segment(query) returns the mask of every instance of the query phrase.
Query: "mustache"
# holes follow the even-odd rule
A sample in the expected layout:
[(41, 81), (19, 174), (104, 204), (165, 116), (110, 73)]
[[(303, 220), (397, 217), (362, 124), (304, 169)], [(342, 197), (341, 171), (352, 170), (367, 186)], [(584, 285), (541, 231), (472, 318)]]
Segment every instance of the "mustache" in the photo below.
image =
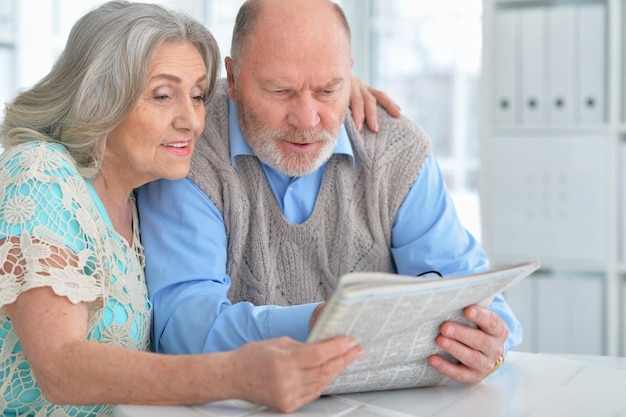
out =
[(288, 141), (289, 142), (299, 144), (306, 144), (329, 141), (333, 139), (332, 133), (324, 130), (319, 131), (309, 130), (303, 130), (293, 127), (290, 127), (274, 132), (271, 135), (274, 140)]

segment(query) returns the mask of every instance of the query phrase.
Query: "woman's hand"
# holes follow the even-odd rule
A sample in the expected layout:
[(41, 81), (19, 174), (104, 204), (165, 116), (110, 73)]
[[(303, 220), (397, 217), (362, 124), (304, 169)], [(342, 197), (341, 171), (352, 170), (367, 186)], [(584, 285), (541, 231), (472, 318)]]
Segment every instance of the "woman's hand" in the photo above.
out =
[(286, 413), (291, 412), (318, 398), (327, 386), (352, 362), (363, 355), (364, 351), (350, 337), (340, 337), (310, 344), (304, 344), (285, 337), (265, 341), (250, 343), (233, 352), (233, 368), (225, 376), (236, 390), (232, 396), (273, 408)]
[(354, 122), (359, 132), (362, 128), (363, 122), (365, 121), (369, 129), (375, 132), (378, 132), (378, 125), (377, 104), (380, 104), (392, 117), (399, 117), (401, 109), (388, 95), (381, 91), (365, 85), (357, 77), (352, 77), (352, 83), (350, 99), (350, 106)]

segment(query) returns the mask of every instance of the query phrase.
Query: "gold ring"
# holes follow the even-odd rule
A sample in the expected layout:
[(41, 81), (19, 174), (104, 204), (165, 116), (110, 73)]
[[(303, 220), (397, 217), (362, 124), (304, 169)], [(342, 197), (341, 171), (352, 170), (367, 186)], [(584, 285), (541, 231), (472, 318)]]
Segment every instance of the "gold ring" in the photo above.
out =
[(504, 357), (502, 356), (500, 356), (496, 361), (492, 370), (487, 373), (484, 377), (485, 378), (489, 376), (497, 370), (504, 362)]

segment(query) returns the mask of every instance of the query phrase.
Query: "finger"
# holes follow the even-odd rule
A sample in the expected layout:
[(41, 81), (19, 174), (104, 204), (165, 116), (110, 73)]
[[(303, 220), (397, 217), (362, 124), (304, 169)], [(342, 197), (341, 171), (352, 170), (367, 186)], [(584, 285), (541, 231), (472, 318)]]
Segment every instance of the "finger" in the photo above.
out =
[(377, 101), (376, 97), (371, 93), (372, 89), (362, 84), (361, 85), (361, 95), (363, 100), (363, 104), (365, 115), (365, 121), (369, 129), (374, 132), (378, 132), (378, 112)]
[(504, 352), (504, 343), (507, 336), (498, 337), (492, 336), (478, 328), (471, 327), (452, 322), (446, 322), (440, 327), (441, 334), (437, 339), (437, 344), (444, 350), (469, 367), (480, 370), (481, 372), (490, 370), (498, 357), (503, 356)]
[(466, 383), (472, 383), (480, 381), (484, 374), (477, 370), (470, 368), (463, 364), (458, 364), (450, 362), (439, 355), (434, 355), (428, 358), (429, 364), (435, 369), (444, 375), (453, 380)]
[[(364, 353), (363, 349), (355, 345), (343, 354), (333, 357), (327, 361), (313, 367), (308, 367), (308, 369), (304, 370), (302, 375), (303, 383), (299, 386), (300, 390), (297, 392), (291, 391), (298, 406), (292, 403), (288, 408), (296, 409), (305, 404), (318, 398), (327, 387), (333, 381), (355, 360), (361, 357)], [(326, 344), (326, 340), (325, 342), (316, 343), (315, 345)], [(330, 341), (336, 341), (336, 339)]]
[(344, 354), (334, 357), (321, 365), (319, 369), (319, 377), (329, 382), (333, 380), (338, 376), (353, 362), (364, 355), (364, 350), (357, 345), (349, 350)]
[(353, 349), (358, 348), (356, 340), (350, 337), (344, 336), (304, 345), (294, 353), (296, 361), (305, 364), (309, 367), (318, 367), (333, 359), (340, 358), (350, 353)]
[(464, 313), (466, 317), (477, 325), (478, 329), (465, 332), (461, 341), (469, 346), (482, 351), (491, 361), (496, 359), (504, 354), (504, 346), (509, 335), (509, 330), (504, 320), (495, 313), (485, 308), (474, 306), (467, 307)]
[(481, 373), (486, 372), (491, 369), (491, 356), (478, 349), (469, 346), (457, 338), (453, 338), (446, 335), (449, 334), (442, 329), (442, 334), (436, 338), (437, 345), (443, 350), (452, 356), (462, 364), (472, 369), (478, 370)]
[(311, 392), (319, 396), (329, 384), (333, 381), (354, 361), (363, 356), (364, 352), (360, 347), (356, 346), (343, 355), (337, 356), (322, 364), (313, 370), (313, 374), (310, 380), (312, 384), (310, 388)]
[(375, 100), (381, 106), (393, 117), (400, 117), (401, 113), (401, 109), (399, 105), (392, 100), (387, 94), (380, 90), (375, 89), (370, 87), (366, 87), (369, 93)]
[(503, 320), (495, 313), (485, 308), (477, 306), (470, 306), (465, 309), (464, 314), (466, 318), (477, 325), (482, 330), (488, 334), (499, 338), (503, 338), (503, 343), (508, 337), (508, 328)]
[(365, 104), (363, 94), (363, 88), (362, 84), (358, 78), (352, 77), (352, 85), (350, 97), (350, 107), (352, 115), (353, 120), (358, 131), (361, 131), (362, 127), (364, 121), (366, 116), (365, 111)]
[(499, 340), (477, 328), (467, 326), (452, 322), (445, 322), (440, 329), (441, 335), (445, 337), (458, 342), (464, 346), (488, 354), (493, 351), (492, 346), (495, 342), (499, 343)]

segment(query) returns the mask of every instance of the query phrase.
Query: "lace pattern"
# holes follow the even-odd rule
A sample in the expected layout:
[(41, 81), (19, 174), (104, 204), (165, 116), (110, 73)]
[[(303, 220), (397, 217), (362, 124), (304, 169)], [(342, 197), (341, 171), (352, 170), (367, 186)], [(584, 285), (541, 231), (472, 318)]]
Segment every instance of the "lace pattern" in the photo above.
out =
[(67, 297), (72, 303), (87, 302), (89, 307), (88, 339), (112, 345), (141, 350), (149, 350), (150, 307), (143, 273), (144, 261), (137, 225), (138, 219), (134, 213), (134, 235), (132, 247), (114, 231), (103, 208), (85, 180), (79, 176), (72, 160), (63, 147), (55, 144), (32, 142), (8, 150), (0, 156), (0, 410), (3, 415), (72, 417), (103, 416), (111, 414), (111, 408), (103, 405), (80, 407), (51, 405), (43, 398), (22, 351), (20, 343), (4, 308), (23, 292), (32, 288), (49, 287), (59, 296)]

